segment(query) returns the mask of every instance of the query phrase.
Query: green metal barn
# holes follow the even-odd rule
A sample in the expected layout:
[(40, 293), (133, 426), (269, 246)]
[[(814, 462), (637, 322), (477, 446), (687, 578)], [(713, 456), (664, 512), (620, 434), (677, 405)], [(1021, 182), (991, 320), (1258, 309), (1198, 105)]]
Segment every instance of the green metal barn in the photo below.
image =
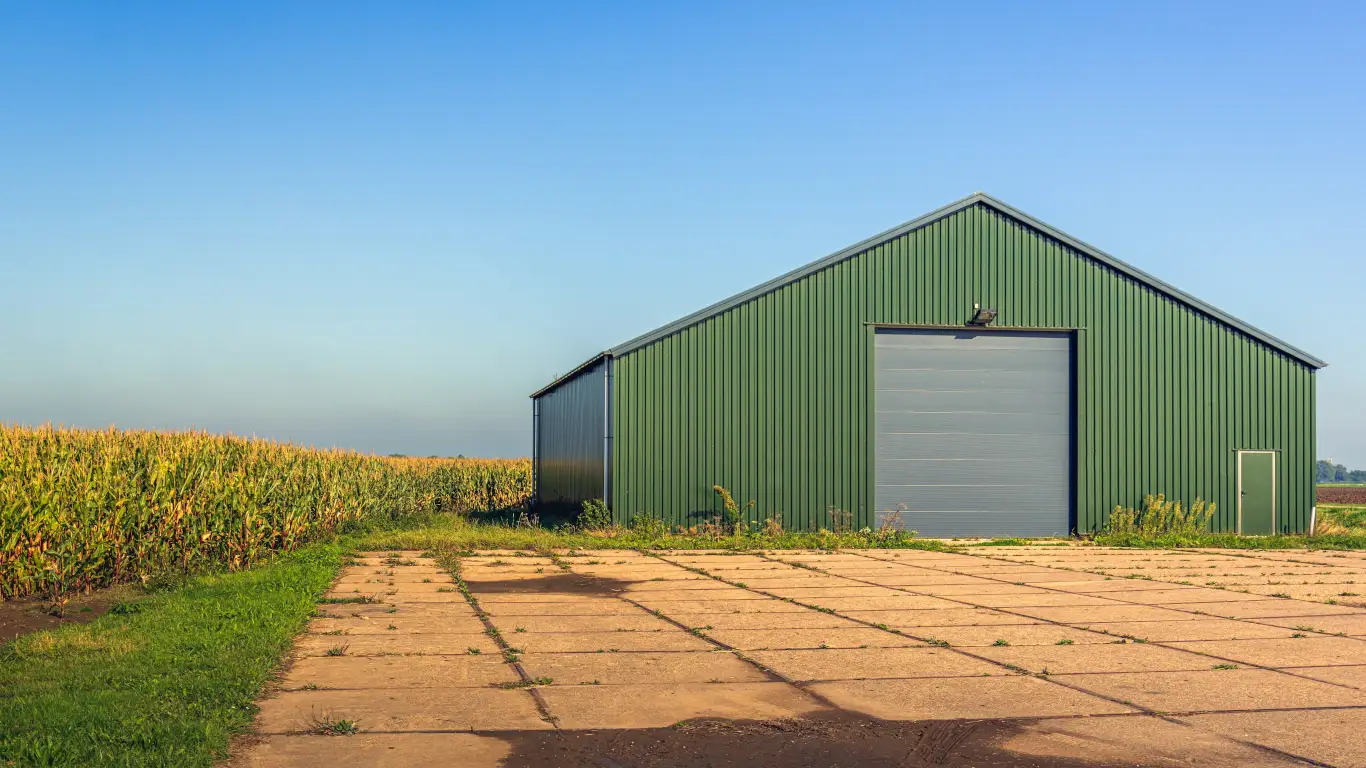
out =
[(755, 500), (751, 520), (778, 517), (788, 529), (831, 528), (832, 509), (852, 514), (854, 527), (898, 526), (928, 536), (1045, 536), (1097, 530), (1115, 505), (1135, 506), (1147, 492), (1217, 503), (1216, 527), (1251, 534), (1306, 531), (1314, 506), (1315, 372), (1326, 363), (980, 192), (606, 351), (533, 394), (536, 502), (556, 506), (603, 498), (619, 522), (642, 514), (685, 526), (711, 521), (719, 512), (712, 486), (723, 485), (741, 502)]

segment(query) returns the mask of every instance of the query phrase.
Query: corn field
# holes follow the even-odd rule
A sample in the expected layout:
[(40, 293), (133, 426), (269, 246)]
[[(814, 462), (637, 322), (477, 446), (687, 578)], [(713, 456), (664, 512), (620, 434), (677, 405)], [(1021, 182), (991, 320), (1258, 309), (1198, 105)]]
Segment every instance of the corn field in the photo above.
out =
[(528, 503), (532, 483), (529, 460), (379, 458), (346, 451), (322, 451), (267, 441), (201, 433), (10, 427), (0, 425), (0, 599), (37, 594), (58, 596), (80, 590), (148, 578), (156, 573), (214, 565), (243, 568), (276, 551), (288, 550), (357, 522), (392, 521), (432, 512), (465, 512), (511, 508)]

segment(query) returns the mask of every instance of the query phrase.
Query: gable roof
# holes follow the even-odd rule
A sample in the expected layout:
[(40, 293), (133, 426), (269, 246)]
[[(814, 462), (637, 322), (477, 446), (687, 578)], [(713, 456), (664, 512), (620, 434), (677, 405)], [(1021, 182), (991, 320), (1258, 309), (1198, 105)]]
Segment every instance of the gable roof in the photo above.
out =
[(602, 357), (625, 355), (700, 322), (908, 233), (926, 226), (975, 205), (982, 205), (1037, 231), (1097, 261), (1310, 367), (1320, 369), (1327, 366), (1326, 362), (1243, 321), (1173, 286), (984, 193), (978, 192), (747, 290), (602, 352), (532, 395), (537, 397)]

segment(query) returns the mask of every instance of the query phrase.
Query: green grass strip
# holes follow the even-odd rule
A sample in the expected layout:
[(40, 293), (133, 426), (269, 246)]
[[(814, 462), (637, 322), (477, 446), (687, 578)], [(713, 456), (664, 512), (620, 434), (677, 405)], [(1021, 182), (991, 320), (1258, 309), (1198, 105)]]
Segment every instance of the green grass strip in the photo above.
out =
[(357, 546), (362, 549), (447, 549), (457, 551), (470, 551), (482, 549), (506, 549), (534, 551), (559, 548), (574, 549), (668, 550), (679, 549), (700, 549), (746, 551), (760, 549), (855, 549), (860, 548), (946, 550), (953, 549), (952, 543), (917, 538), (901, 531), (835, 532), (785, 532), (778, 534), (746, 533), (739, 535), (714, 535), (670, 533), (663, 524), (588, 532), (565, 528), (553, 529), (537, 526), (514, 526), (473, 521), (457, 515), (440, 515), (428, 520), (423, 527), (380, 531), (359, 538)]
[(346, 548), (337, 544), (312, 545), (247, 571), (190, 577), (180, 586), (154, 593), (90, 623), (22, 637), (0, 648), (0, 765), (43, 766), (208, 766), (226, 754), (231, 737), (247, 729), (257, 709), (254, 702), (339, 568)]

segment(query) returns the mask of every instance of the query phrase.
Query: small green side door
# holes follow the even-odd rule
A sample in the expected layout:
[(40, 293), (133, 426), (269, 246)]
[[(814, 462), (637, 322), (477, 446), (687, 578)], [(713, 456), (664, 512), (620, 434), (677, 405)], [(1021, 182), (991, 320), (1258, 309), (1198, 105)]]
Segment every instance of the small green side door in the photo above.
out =
[(1240, 525), (1239, 532), (1248, 535), (1269, 535), (1275, 533), (1275, 453), (1263, 451), (1244, 451), (1239, 453), (1240, 503), (1239, 517)]

